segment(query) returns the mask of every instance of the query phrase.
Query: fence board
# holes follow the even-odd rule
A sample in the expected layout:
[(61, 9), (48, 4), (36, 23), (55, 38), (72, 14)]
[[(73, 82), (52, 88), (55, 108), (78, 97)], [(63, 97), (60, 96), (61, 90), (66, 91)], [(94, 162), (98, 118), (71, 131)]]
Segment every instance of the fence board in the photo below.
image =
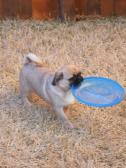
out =
[(110, 16), (114, 14), (115, 13), (114, 8), (114, 1), (112, 0), (101, 0), (101, 15), (104, 16)]
[(12, 1), (11, 3), (11, 0), (5, 0), (7, 1), (2, 0), (2, 5), (3, 11), (2, 12), (3, 16), (7, 17), (12, 16), (13, 18), (15, 11), (15, 6), (13, 3), (13, 11), (12, 9), (11, 5), (12, 6), (11, 4), (15, 1), (13, 0)]
[(53, 2), (52, 4), (52, 0), (32, 0), (32, 15), (34, 19), (48, 19), (53, 17), (57, 17), (56, 16), (58, 13), (58, 7), (57, 0), (53, 0)]
[(88, 0), (87, 3), (87, 14), (90, 15), (96, 15), (100, 14), (100, 0)]
[(75, 15), (75, 0), (64, 0), (64, 12), (67, 17), (74, 17)]
[(126, 15), (126, 0), (115, 0), (115, 11), (116, 15)]
[(0, 0), (1, 7), (2, 9), (0, 13), (1, 13), (2, 17), (6, 18), (7, 17), (13, 17), (11, 18), (15, 17), (26, 18), (30, 18), (32, 15), (32, 11), (31, 0)]
[(75, 1), (75, 10), (77, 15), (87, 15), (87, 4), (88, 0), (78, 0), (80, 1), (76, 0)]
[(3, 5), (1, 0), (0, 3), (0, 20), (3, 16)]
[[(58, 18), (60, 14), (59, 9), (58, 0), (11, 0), (0, 0), (0, 18), (12, 17), (12, 18), (16, 17), (21, 18), (30, 18), (41, 19)], [(65, 16), (70, 17), (75, 17), (75, 15), (95, 15), (110, 16), (114, 14), (117, 15), (126, 15), (126, 0), (64, 0), (64, 10)]]
[(32, 5), (31, 0), (18, 0), (19, 12), (19, 17), (22, 18), (31, 18), (32, 16)]

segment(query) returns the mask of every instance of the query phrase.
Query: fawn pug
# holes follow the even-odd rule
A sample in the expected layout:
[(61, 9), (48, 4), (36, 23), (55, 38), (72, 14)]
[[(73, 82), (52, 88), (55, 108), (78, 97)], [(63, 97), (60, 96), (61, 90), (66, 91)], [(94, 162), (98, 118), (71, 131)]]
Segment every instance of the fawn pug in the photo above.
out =
[(62, 123), (65, 127), (72, 129), (74, 127), (65, 114), (63, 108), (74, 102), (74, 97), (72, 96), (71, 89), (71, 85), (79, 85), (83, 80), (83, 78), (80, 71), (76, 66), (72, 65), (66, 65), (60, 68), (55, 72), (51, 72), (48, 68), (44, 67), (40, 59), (35, 55), (31, 53), (30, 53), (26, 56), (25, 60), (24, 65), (20, 73), (20, 95), (24, 103), (30, 104), (30, 103), (27, 97), (30, 92), (33, 91), (42, 98), (43, 98), (51, 104), (55, 113), (57, 117)]

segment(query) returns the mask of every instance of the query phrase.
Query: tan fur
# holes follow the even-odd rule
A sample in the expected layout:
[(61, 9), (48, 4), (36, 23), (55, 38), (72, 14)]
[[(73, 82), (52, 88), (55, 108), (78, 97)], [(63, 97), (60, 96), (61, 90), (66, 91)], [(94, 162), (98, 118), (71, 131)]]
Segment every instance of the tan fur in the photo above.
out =
[[(41, 62), (35, 61), (39, 59), (36, 56), (36, 59), (32, 60), (32, 56), (31, 58), (28, 54), (28, 57), (26, 57), (26, 62), (23, 67), (20, 74), (20, 94), (23, 101), (23, 103), (30, 104), (29, 100), (27, 98), (28, 94), (32, 91), (35, 91), (39, 96), (43, 98), (51, 104), (58, 119), (63, 123), (65, 127), (70, 128), (74, 128), (70, 121), (69, 121), (64, 113), (63, 109), (64, 107), (69, 105), (69, 104), (73, 103), (74, 99), (70, 90), (70, 84), (68, 79), (74, 75), (72, 74), (75, 74), (79, 72), (79, 71), (75, 66), (71, 65), (67, 65), (59, 69), (56, 73), (52, 72), (51, 72), (46, 68), (43, 66)], [(54, 86), (52, 83), (54, 79), (56, 74), (61, 74), (59, 73), (63, 73), (63, 79), (59, 80), (57, 84)]]

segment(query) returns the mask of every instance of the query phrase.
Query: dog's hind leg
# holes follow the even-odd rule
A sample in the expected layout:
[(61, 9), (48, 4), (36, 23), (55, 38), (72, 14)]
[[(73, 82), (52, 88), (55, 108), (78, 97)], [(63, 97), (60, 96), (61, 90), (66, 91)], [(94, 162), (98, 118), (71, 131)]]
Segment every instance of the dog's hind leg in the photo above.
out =
[(31, 104), (29, 100), (28, 101), (28, 96), (30, 93), (31, 89), (30, 89), (28, 84), (27, 83), (27, 82), (23, 77), (21, 73), (20, 78), (20, 97), (23, 104), (27, 106), (31, 106)]

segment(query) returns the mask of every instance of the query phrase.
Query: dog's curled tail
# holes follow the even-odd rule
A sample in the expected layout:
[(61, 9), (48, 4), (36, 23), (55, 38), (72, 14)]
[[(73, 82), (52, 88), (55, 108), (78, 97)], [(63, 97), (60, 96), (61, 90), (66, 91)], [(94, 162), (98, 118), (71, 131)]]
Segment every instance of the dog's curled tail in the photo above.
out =
[(41, 62), (41, 61), (35, 54), (31, 53), (30, 53), (26, 55), (25, 54), (24, 63), (25, 64), (31, 63), (31, 62), (40, 64)]

